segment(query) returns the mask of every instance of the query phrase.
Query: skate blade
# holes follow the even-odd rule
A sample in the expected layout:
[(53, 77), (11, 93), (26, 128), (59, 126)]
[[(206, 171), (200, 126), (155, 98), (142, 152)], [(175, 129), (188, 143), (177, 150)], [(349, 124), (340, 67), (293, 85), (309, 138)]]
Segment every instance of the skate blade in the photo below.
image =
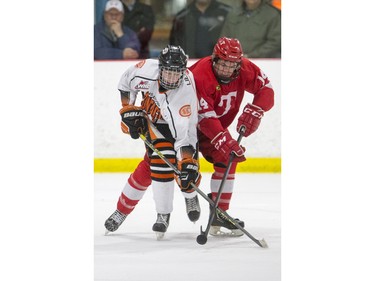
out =
[(243, 235), (245, 234), (239, 229), (230, 229), (222, 228), (228, 231), (223, 231), (220, 226), (211, 226), (209, 232), (209, 234), (213, 236), (226, 237), (239, 237)]
[(157, 240), (159, 241), (163, 239), (165, 234), (165, 232), (160, 232), (154, 231), (156, 235)]

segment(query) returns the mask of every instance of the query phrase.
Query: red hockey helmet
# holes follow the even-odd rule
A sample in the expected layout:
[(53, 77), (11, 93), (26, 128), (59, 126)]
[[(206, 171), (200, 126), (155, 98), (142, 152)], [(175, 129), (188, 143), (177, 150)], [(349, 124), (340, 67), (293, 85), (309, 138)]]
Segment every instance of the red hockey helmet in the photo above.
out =
[[(216, 77), (220, 82), (226, 84), (238, 77), (241, 66), (242, 59), (243, 57), (243, 53), (240, 41), (234, 38), (221, 37), (217, 42), (214, 48), (212, 56), (213, 65), (213, 69)], [(229, 76), (218, 73), (218, 68), (216, 65), (219, 60), (235, 63), (235, 68)]]

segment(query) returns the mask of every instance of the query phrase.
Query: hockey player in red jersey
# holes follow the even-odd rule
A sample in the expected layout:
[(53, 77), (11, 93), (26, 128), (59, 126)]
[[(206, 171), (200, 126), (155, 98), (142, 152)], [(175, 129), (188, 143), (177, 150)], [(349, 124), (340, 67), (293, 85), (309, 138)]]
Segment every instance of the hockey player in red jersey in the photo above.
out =
[[(139, 138), (139, 133), (143, 133), (148, 139), (171, 163), (176, 164), (181, 173), (176, 180), (181, 189), (185, 199), (187, 215), (191, 221), (196, 222), (200, 215), (200, 208), (197, 193), (190, 185), (191, 181), (198, 186), (201, 176), (199, 172), (196, 147), (197, 141), (198, 104), (193, 75), (186, 67), (188, 58), (181, 47), (169, 45), (161, 51), (158, 60), (147, 59), (127, 69), (121, 77), (118, 87), (121, 94), (122, 108), (120, 112), (122, 120), (121, 127), (123, 132), (129, 134), (135, 139)], [(105, 222), (105, 227), (108, 232), (116, 231), (126, 218), (133, 210), (146, 191), (149, 185), (152, 185), (157, 214), (157, 219), (152, 229), (156, 232), (158, 239), (162, 238), (169, 225), (170, 215), (173, 209), (173, 198), (175, 174), (173, 169), (166, 164), (157, 154), (149, 149), (135, 170), (130, 176), (118, 200), (116, 210)], [(143, 98), (141, 106), (135, 106), (137, 95), (142, 92)], [(152, 122), (159, 132), (154, 131), (148, 122)], [(147, 120), (143, 113), (147, 114)]]
[[(216, 200), (218, 190), (231, 153), (233, 152), (235, 156), (217, 206), (226, 212), (229, 208), (234, 186), (236, 164), (246, 160), (244, 154), (245, 148), (239, 145), (227, 129), (234, 120), (240, 109), (244, 94), (253, 94), (253, 102), (245, 105), (242, 113), (238, 119), (236, 128), (239, 133), (241, 127), (245, 126), (244, 137), (248, 136), (256, 131), (265, 112), (271, 109), (274, 104), (274, 92), (268, 78), (259, 67), (243, 56), (241, 44), (237, 39), (222, 37), (217, 41), (212, 55), (201, 59), (189, 68), (193, 73), (196, 85), (199, 105), (198, 128), (199, 150), (208, 162), (213, 163), (214, 171), (211, 177), (211, 191), (209, 195), (212, 199)], [(224, 235), (228, 234), (236, 236), (244, 235), (241, 231), (224, 217), (216, 213), (209, 233), (213, 235)], [(238, 220), (239, 225), (244, 226), (244, 222)], [(228, 230), (223, 231), (222, 226)]]

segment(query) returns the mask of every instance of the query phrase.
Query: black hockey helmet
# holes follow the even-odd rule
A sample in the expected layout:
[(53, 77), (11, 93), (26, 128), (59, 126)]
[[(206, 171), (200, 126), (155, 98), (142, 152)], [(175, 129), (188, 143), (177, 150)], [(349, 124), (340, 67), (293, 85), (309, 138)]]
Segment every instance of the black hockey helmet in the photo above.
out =
[(159, 58), (158, 56), (159, 62), (159, 78), (160, 84), (163, 88), (168, 90), (178, 88), (182, 82), (183, 76), (187, 68), (187, 63), (188, 57), (185, 53), (183, 49), (179, 46), (169, 45), (163, 49), (160, 53)]

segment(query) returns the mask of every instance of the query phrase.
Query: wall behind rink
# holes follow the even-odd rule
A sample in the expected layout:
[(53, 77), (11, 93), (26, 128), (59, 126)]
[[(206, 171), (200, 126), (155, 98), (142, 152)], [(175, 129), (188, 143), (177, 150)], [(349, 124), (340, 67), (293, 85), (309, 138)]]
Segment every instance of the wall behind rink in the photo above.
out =
[[(144, 144), (141, 139), (135, 140), (131, 139), (130, 136), (123, 134), (120, 128), (120, 119), (119, 111), (121, 107), (120, 96), (117, 86), (122, 73), (130, 66), (140, 61), (138, 60), (131, 61), (94, 61), (94, 163), (96, 172), (106, 172), (131, 171), (144, 153)], [(266, 113), (257, 132), (247, 138), (243, 138), (241, 144), (246, 147), (246, 152), (247, 162), (239, 164), (239, 170), (247, 171), (270, 172), (280, 172), (281, 162), (281, 60), (277, 59), (253, 59), (252, 61), (262, 69), (268, 76), (272, 84), (275, 91), (275, 105), (270, 111)], [(245, 104), (252, 101), (253, 97), (251, 94), (245, 94), (245, 100), (242, 104), (240, 112)], [(237, 123), (236, 120), (229, 129), (233, 137), (237, 138), (235, 127)], [(188, 66), (192, 64), (197, 60), (189, 60)], [(203, 170), (205, 163), (202, 163)], [(141, 100), (137, 100), (138, 105)], [(250, 167), (256, 165), (257, 167)]]

